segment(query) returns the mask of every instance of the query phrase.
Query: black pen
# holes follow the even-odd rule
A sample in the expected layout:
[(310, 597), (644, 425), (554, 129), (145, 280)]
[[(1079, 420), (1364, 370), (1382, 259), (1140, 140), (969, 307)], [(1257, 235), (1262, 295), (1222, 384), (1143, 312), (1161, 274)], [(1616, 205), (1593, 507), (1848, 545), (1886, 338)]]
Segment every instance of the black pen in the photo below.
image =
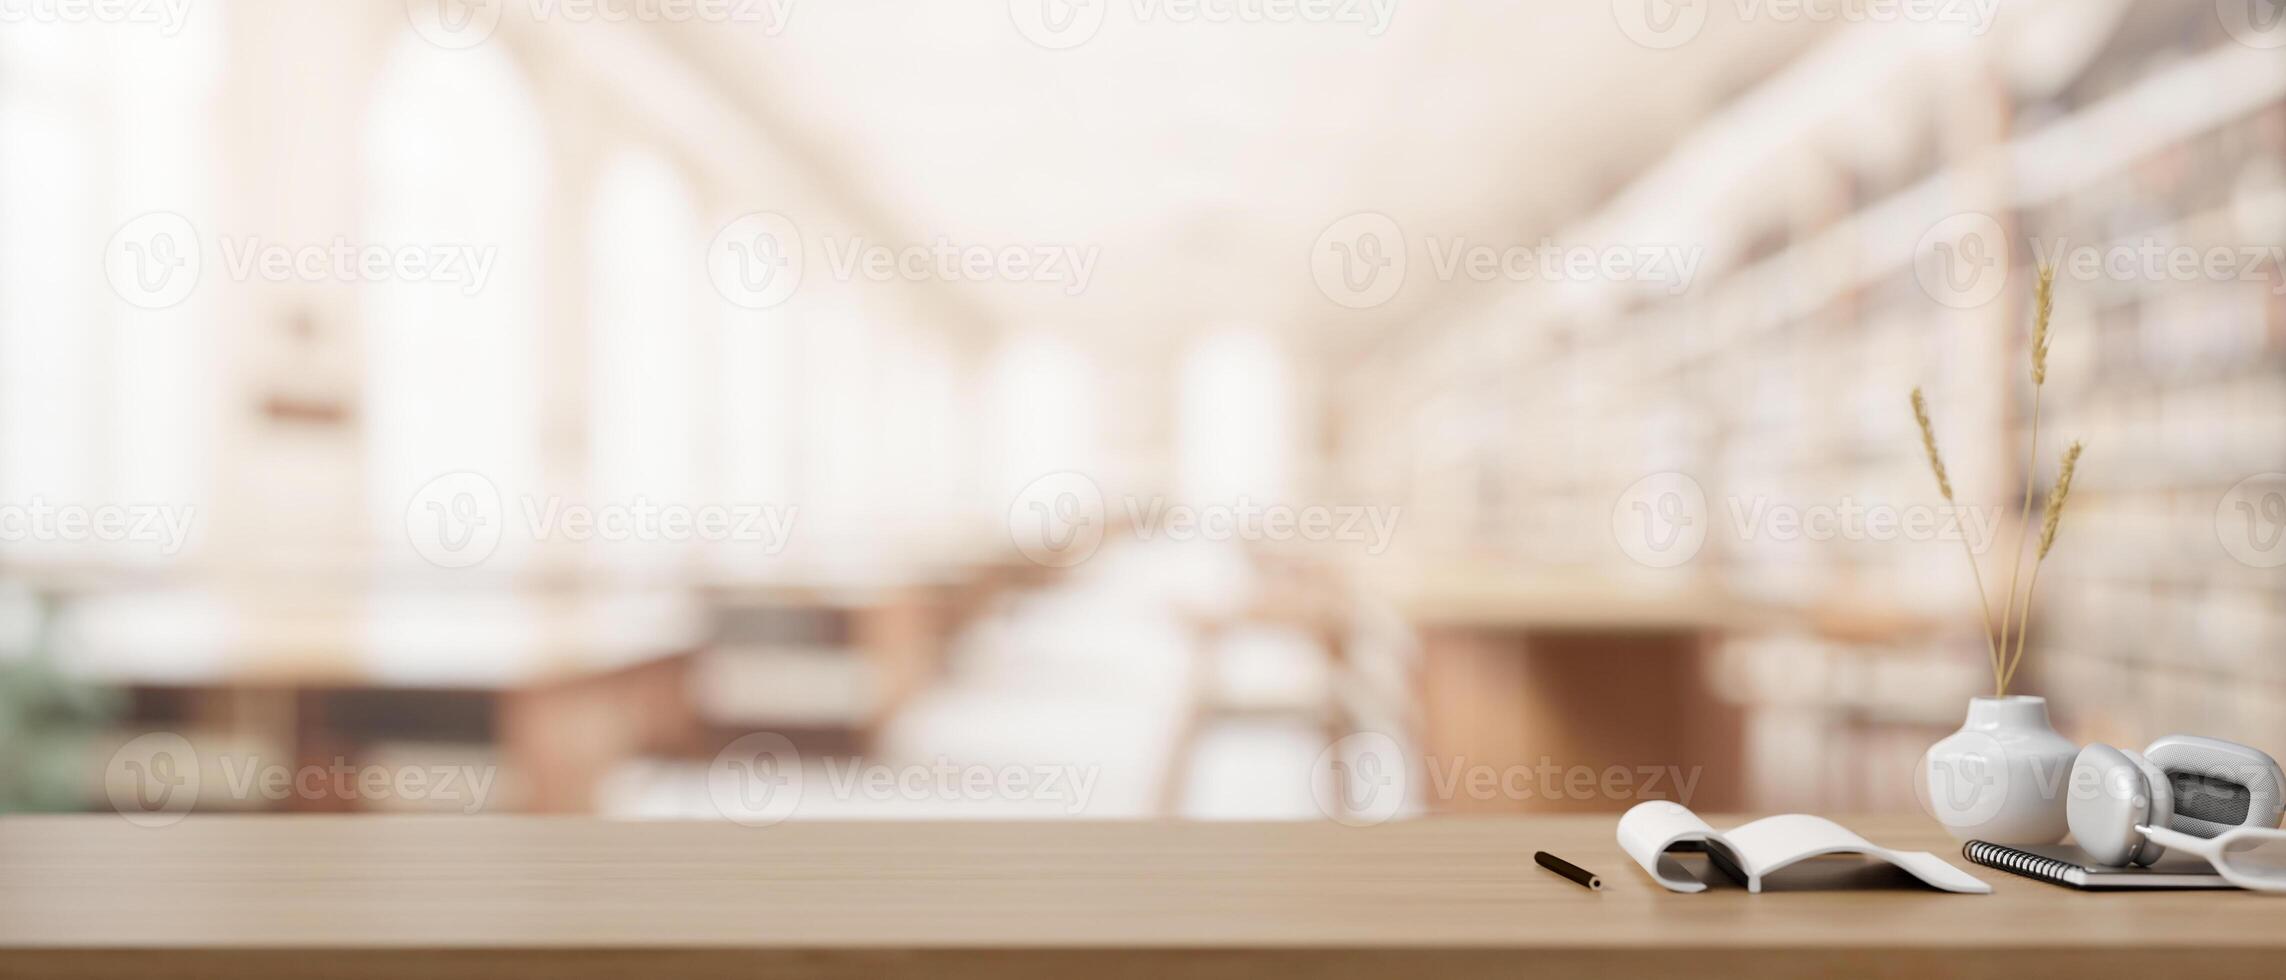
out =
[(1544, 851), (1537, 851), (1534, 856), (1536, 863), (1570, 880), (1591, 890), (1600, 890), (1602, 886), (1598, 876), (1563, 859)]

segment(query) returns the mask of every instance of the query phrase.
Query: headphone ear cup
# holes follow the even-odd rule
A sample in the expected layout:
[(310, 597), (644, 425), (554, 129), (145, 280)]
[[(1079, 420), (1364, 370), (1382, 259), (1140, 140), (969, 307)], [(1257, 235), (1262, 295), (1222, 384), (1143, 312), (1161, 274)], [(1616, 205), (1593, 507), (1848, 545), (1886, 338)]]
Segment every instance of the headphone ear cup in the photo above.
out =
[(2116, 867), (2144, 861), (2146, 847), (2156, 850), (2135, 827), (2148, 825), (2152, 805), (2151, 766), (2139, 757), (2096, 742), (2085, 747), (2076, 758), (2070, 781), (2067, 821), (2076, 844), (2098, 863)]
[(2239, 826), (2277, 827), (2286, 799), (2286, 777), (2274, 759), (2259, 749), (2218, 739), (2178, 734), (2159, 738), (2143, 751), (2147, 760), (2164, 774), (2171, 789), (2179, 789), (2171, 828), (2207, 839)]
[[(2171, 782), (2164, 772), (2142, 755), (2133, 751), (2121, 750), (2121, 754), (2140, 771), (2146, 787), (2148, 806), (2144, 819), (2138, 822), (2143, 826), (2172, 828), (2175, 809)], [(2137, 837), (2141, 842), (2133, 859), (2134, 863), (2145, 866), (2153, 864), (2165, 853), (2164, 848), (2138, 832)]]

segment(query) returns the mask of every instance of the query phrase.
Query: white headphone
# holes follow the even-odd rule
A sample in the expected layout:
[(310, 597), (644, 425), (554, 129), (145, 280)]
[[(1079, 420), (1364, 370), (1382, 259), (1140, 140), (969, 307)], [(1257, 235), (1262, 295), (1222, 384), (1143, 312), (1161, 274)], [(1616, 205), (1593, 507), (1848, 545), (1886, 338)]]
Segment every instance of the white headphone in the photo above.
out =
[(2240, 828), (2276, 829), (2286, 800), (2286, 777), (2275, 760), (2258, 749), (2217, 739), (2172, 734), (2155, 741), (2140, 754), (2097, 743), (2086, 746), (2077, 757), (2071, 776), (2067, 821), (2075, 841), (2093, 860), (2113, 866), (2152, 865), (2165, 851), (2165, 845), (2189, 848), (2187, 840), (2205, 841)]

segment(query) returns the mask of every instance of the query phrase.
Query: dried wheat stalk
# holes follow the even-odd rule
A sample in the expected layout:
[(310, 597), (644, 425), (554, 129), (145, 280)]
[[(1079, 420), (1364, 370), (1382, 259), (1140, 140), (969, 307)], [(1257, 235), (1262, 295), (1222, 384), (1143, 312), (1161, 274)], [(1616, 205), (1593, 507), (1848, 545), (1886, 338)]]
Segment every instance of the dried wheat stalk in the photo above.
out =
[[(1933, 432), (1933, 427), (1922, 390), (1916, 386), (1910, 398), (1926, 454), (1942, 496), (1949, 505), (1955, 502), (1953, 490)], [(1968, 559), (1982, 611), (1981, 621), (1988, 643), (1988, 654), (1994, 675), (1996, 690), (2002, 687), (2002, 659), (1999, 645), (1993, 634), (1988, 594), (1981, 580), (1981, 572), (1965, 535), (1961, 538), (1964, 554)]]
[[(2039, 433), (2041, 394), (2046, 378), (2053, 304), (2054, 269), (2041, 268), (2035, 298), (2035, 321), (2030, 352), (2034, 397), (2031, 435), (2018, 545), (2012, 552), (2012, 570), (2008, 599), (1995, 636), (1988, 598), (1973, 551), (1963, 536), (1964, 554), (1968, 557), (1983, 613), (1996, 697), (2004, 697), (2024, 657), (2033, 597), (2041, 568), (2052, 549), (2083, 446), (2075, 441), (2063, 455), (2059, 475), (2047, 498), (2040, 541), (2029, 582), (2024, 591), (2021, 618), (2016, 618), (2016, 583), (2022, 576), (2022, 552), (2029, 533), (2029, 514)], [(1924, 394), (1918, 387), (1912, 393), (1912, 405), (1926, 453), (1945, 501), (1958, 506), (1936, 442)], [(2012, 634), (2016, 643), (2012, 650), (2008, 643)]]
[(2022, 552), (2029, 533), (2029, 515), (2037, 457), (2042, 397), (2046, 373), (2050, 322), (2052, 317), (2054, 268), (2043, 265), (2039, 270), (2035, 300), (2035, 321), (2030, 350), (2034, 398), (2023, 495), (2019, 521), (2019, 542), (2012, 552), (2012, 573), (2001, 621), (1999, 647), (2003, 652), (2009, 648), (2010, 625), (2015, 608), (2017, 589), (2022, 577)]
[(2036, 589), (2039, 572), (2054, 544), (2064, 507), (2068, 501), (2076, 468), (2083, 446), (2076, 440), (2063, 454), (2059, 476), (2046, 501), (2042, 533), (2030, 584), (2026, 591), (2022, 622), (2017, 631), (2017, 646), (2002, 677), (2002, 691), (2013, 677), (2023, 658), (2025, 630), (2030, 620), (2033, 594)]

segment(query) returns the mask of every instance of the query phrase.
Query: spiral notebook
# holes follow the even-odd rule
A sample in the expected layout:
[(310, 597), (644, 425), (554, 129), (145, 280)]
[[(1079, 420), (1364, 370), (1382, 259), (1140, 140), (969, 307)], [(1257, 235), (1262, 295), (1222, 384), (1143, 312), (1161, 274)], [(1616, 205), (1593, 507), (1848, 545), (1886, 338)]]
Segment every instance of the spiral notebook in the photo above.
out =
[(2088, 890), (2143, 889), (2213, 889), (2234, 887), (2218, 875), (2208, 863), (2195, 857), (2172, 854), (2164, 856), (2152, 867), (2111, 867), (2095, 863), (2079, 848), (2069, 845), (2012, 846), (1972, 840), (1963, 846), (1963, 857), (1973, 863), (2054, 884)]

